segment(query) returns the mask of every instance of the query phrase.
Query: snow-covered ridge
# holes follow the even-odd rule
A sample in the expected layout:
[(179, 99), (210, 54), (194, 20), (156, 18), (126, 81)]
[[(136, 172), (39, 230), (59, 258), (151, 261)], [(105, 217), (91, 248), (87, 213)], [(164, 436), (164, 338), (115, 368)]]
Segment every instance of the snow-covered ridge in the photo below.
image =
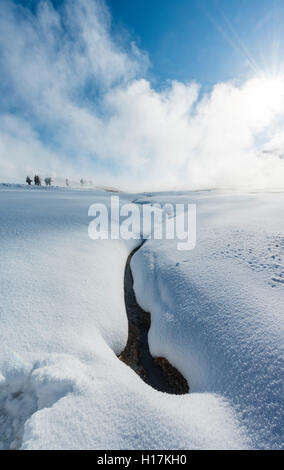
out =
[(229, 402), (246, 429), (254, 448), (281, 448), (283, 444), (283, 358), (284, 252), (283, 223), (280, 217), (284, 197), (274, 195), (266, 199), (254, 196), (222, 197), (213, 195), (206, 205), (199, 195), (195, 199), (199, 209), (199, 234), (196, 249), (186, 254), (176, 251), (174, 243), (165, 241), (147, 241), (132, 259), (135, 292), (141, 307), (152, 313), (152, 324), (149, 336), (150, 349), (153, 355), (164, 355), (181, 371), (188, 381), (193, 393), (213, 393)]

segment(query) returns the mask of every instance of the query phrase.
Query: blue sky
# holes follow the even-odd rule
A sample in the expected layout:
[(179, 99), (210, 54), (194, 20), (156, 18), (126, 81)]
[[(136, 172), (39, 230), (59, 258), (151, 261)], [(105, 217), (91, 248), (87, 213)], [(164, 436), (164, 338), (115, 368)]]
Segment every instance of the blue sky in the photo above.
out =
[(0, 15), (0, 177), (8, 179), (23, 178), (28, 171), (73, 177), (79, 176), (118, 186), (147, 188), (158, 187), (197, 187), (247, 184), (276, 185), (283, 181), (284, 115), (284, 70), (283, 66), (284, 34), (284, 2), (278, 0), (106, 0), (2, 0)]
[[(206, 86), (211, 86), (220, 81), (235, 79), (245, 79), (253, 73), (250, 62), (251, 56), (262, 69), (272, 69), (283, 54), (284, 48), (284, 0), (142, 0), (106, 0), (112, 15), (112, 29), (114, 33), (123, 34), (126, 40), (135, 40), (138, 46), (150, 55), (152, 79), (158, 87), (168, 80), (176, 79), (181, 81), (196, 80)], [(28, 6), (34, 11), (40, 0), (17, 0), (16, 3)], [(62, 7), (63, 0), (51, 0), (56, 9)]]
[(284, 40), (284, 4), (282, 0), (154, 0), (109, 0), (108, 4), (112, 11), (115, 25), (124, 25), (142, 48), (148, 51), (152, 62), (152, 71), (157, 80), (177, 79), (183, 81), (194, 79), (206, 85), (211, 85), (219, 81), (246, 77), (252, 72), (248, 62), (248, 55), (240, 44), (239, 38), (248, 49), (257, 62), (263, 67), (272, 67), (274, 55), (283, 54)]

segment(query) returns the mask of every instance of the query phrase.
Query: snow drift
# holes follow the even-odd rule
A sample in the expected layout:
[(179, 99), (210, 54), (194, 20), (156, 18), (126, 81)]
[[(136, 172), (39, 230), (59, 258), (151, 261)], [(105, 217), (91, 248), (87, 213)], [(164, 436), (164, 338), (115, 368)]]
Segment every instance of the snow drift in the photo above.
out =
[[(196, 201), (199, 209), (200, 231), (196, 251), (179, 253), (171, 243), (149, 241), (133, 256), (132, 265), (136, 295), (141, 306), (151, 311), (152, 319), (149, 341), (152, 353), (165, 355), (187, 378), (193, 393), (177, 396), (160, 393), (148, 386), (128, 367), (116, 358), (127, 342), (127, 322), (123, 294), (123, 279), (126, 260), (136, 241), (93, 241), (88, 238), (88, 207), (96, 201), (109, 203), (109, 195), (102, 191), (45, 190), (31, 191), (8, 187), (0, 189), (0, 260), (0, 442), (1, 448), (45, 449), (178, 449), (280, 447), (280, 347), (280, 315), (283, 303), (283, 288), (280, 261), (270, 256), (281, 257), (283, 246), (283, 228), (279, 216), (283, 195), (270, 195), (264, 204), (261, 196), (243, 196), (211, 193), (151, 195), (120, 195), (127, 202), (142, 197), (146, 202), (186, 200)], [(270, 233), (260, 233), (257, 228), (263, 225), (263, 216), (270, 218)], [(250, 221), (258, 213), (258, 226)], [(246, 226), (244, 220), (254, 226), (254, 230)], [(228, 212), (233, 206), (235, 211), (232, 217)]]

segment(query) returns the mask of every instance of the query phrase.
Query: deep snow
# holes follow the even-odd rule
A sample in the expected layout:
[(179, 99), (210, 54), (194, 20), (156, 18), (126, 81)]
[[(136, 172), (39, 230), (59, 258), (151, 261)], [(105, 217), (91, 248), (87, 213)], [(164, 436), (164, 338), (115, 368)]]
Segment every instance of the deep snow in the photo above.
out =
[[(191, 391), (195, 393), (214, 393), (228, 400), (241, 422), (246, 428), (254, 448), (279, 448), (283, 446), (283, 372), (284, 254), (284, 234), (283, 211), (284, 193), (250, 194), (246, 195), (226, 193), (208, 192), (190, 195), (191, 202), (197, 203), (198, 216), (197, 221), (198, 232), (196, 248), (186, 253), (177, 250), (175, 241), (148, 241), (133, 258), (131, 266), (134, 278), (134, 288), (139, 304), (152, 315), (152, 323), (149, 335), (150, 350), (154, 356), (164, 355), (180, 370), (190, 383)], [(157, 195), (143, 202), (163, 202), (174, 196)], [(179, 195), (176, 199), (187, 202), (189, 196)]]
[(281, 407), (281, 354), (283, 343), (281, 316), (283, 312), (283, 194), (248, 194), (208, 192), (135, 195), (120, 194), (122, 200), (150, 203), (160, 201), (196, 202), (198, 213), (198, 237), (196, 249), (190, 252), (178, 252), (174, 242), (148, 240), (132, 259), (135, 292), (140, 305), (152, 315), (149, 343), (153, 355), (164, 355), (186, 376), (193, 393), (181, 396), (163, 394), (146, 385), (134, 372), (116, 358), (127, 342), (127, 322), (123, 294), (124, 267), (128, 255), (138, 241), (93, 241), (88, 238), (88, 207), (95, 202), (108, 202), (110, 194), (103, 191), (63, 190), (58, 189), (31, 191), (18, 187), (0, 187), (0, 196), (0, 444), (2, 448), (43, 449), (137, 448), (160, 449), (281, 447), (280, 419)]

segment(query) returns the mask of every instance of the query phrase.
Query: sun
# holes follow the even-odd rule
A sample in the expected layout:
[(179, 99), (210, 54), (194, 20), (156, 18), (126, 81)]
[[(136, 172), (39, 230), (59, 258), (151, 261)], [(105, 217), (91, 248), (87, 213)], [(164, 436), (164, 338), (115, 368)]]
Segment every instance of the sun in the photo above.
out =
[(284, 75), (278, 75), (262, 74), (264, 75), (257, 76), (249, 81), (248, 98), (249, 104), (254, 108), (256, 112), (260, 111), (275, 114), (283, 110), (284, 100)]

